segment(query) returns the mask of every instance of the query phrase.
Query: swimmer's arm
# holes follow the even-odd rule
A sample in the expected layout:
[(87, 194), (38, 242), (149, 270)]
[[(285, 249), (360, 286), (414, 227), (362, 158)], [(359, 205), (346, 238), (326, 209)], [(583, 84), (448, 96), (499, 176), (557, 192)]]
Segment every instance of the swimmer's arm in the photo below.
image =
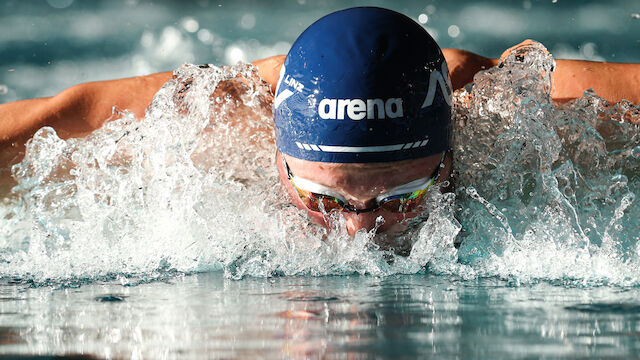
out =
[(260, 77), (267, 82), (270, 86), (273, 93), (275, 93), (281, 67), (283, 65), (286, 55), (277, 55), (265, 59), (259, 60), (252, 62), (253, 65), (257, 67)]
[[(164, 72), (145, 76), (123, 79), (85, 83), (74, 86), (52, 97), (24, 100), (0, 105), (0, 144), (22, 138), (27, 139), (31, 137), (36, 130), (44, 126), (52, 126), (62, 138), (76, 137), (85, 135), (98, 128), (112, 115), (113, 107), (129, 110), (139, 119), (143, 118), (146, 110), (156, 92), (168, 81), (172, 78), (172, 72)], [(275, 56), (266, 59), (258, 60), (253, 63), (259, 70), (260, 76), (275, 88), (281, 64), (284, 60), (284, 56)]]
[[(597, 95), (612, 103), (617, 103), (624, 99), (636, 104), (640, 104), (640, 64), (599, 62), (579, 60), (568, 60), (556, 59), (556, 68), (552, 76), (552, 99), (559, 102), (563, 102), (582, 97), (585, 90), (593, 89)], [(523, 47), (535, 45), (535, 41), (528, 39), (508, 49), (501, 55), (501, 59), (505, 58), (513, 51)]]
[[(85, 83), (71, 87), (52, 97), (24, 100), (0, 105), (0, 168), (4, 168), (20, 160), (26, 142), (39, 129), (45, 126), (52, 126), (62, 139), (84, 136), (99, 128), (111, 117), (114, 107), (132, 112), (138, 119), (142, 119), (156, 92), (173, 76), (172, 72), (163, 72), (145, 76), (132, 78)], [(258, 67), (261, 77), (271, 84), (274, 90), (284, 56), (276, 56), (254, 62), (254, 65)]]
[(83, 136), (98, 128), (111, 117), (114, 106), (120, 109), (127, 109), (140, 118), (144, 117), (145, 110), (155, 94), (165, 82), (171, 78), (172, 72), (166, 72), (151, 75), (132, 78), (107, 81), (93, 82), (76, 85), (52, 97), (24, 100), (0, 105), (0, 168), (5, 167), (19, 160), (24, 149), (25, 142), (39, 129), (45, 126), (52, 126), (62, 139)]
[(552, 98), (557, 101), (562, 102), (581, 97), (586, 89), (592, 88), (596, 94), (611, 103), (616, 103), (624, 99), (634, 104), (640, 104), (640, 64), (599, 62), (575, 60), (556, 60), (556, 70), (553, 76), (553, 83)]
[[(614, 104), (624, 99), (636, 104), (640, 104), (640, 64), (597, 62), (577, 60), (556, 60), (556, 67), (553, 77), (552, 99), (556, 101), (563, 102), (582, 97), (585, 90), (593, 88), (597, 95)], [(442, 49), (448, 64), (454, 89), (458, 89), (473, 81), (474, 75), (478, 72), (499, 64), (500, 59), (487, 58), (464, 50), (454, 49)], [(501, 58), (505, 58), (513, 50), (531, 44), (532, 40), (527, 40), (503, 52)]]
[(498, 64), (500, 60), (484, 57), (479, 55), (465, 50), (457, 49), (442, 49), (449, 70), (453, 88), (455, 90), (461, 88), (467, 84), (472, 83), (475, 74), (480, 71), (488, 69)]
[(0, 105), (0, 142), (5, 142), (25, 137), (29, 138), (38, 129), (44, 126), (52, 126), (62, 138), (66, 138), (84, 135), (100, 127), (111, 115), (114, 106), (123, 109), (127, 109), (135, 114), (139, 118), (144, 117), (145, 109), (161, 86), (172, 77), (172, 72), (165, 72), (151, 75), (132, 78), (107, 81), (93, 82), (76, 85), (52, 97), (24, 100)]

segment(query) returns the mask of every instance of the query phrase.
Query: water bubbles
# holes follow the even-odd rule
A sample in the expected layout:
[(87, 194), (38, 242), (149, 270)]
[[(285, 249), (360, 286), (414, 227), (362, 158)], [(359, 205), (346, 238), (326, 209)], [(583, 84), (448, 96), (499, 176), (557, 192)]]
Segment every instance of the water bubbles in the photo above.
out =
[[(640, 229), (637, 218), (640, 208), (632, 199), (639, 190), (638, 180), (631, 181), (618, 174), (621, 170), (615, 162), (624, 161), (629, 168), (636, 169), (639, 165), (632, 155), (637, 144), (636, 125), (617, 121), (632, 109), (624, 102), (615, 106), (615, 110), (604, 110), (602, 100), (591, 92), (574, 102), (558, 107), (550, 99), (550, 73), (556, 67), (552, 57), (540, 44), (530, 43), (513, 50), (498, 67), (477, 74), (473, 88), (457, 92), (455, 110), (457, 117), (455, 158), (458, 186), (463, 185), (458, 192), (464, 238), (459, 253), (460, 259), (473, 267), (477, 274), (518, 279), (520, 283), (538, 279), (550, 279), (563, 282), (578, 279), (584, 283), (640, 283), (640, 262), (628, 262), (637, 246), (635, 235)], [(620, 154), (613, 148), (627, 148)]]
[(580, 50), (582, 55), (587, 59), (591, 60), (595, 58), (596, 58), (597, 54), (596, 50), (597, 48), (596, 44), (591, 42), (589, 42), (582, 45)]
[(198, 21), (191, 17), (186, 17), (181, 20), (181, 25), (187, 32), (194, 33), (199, 30), (199, 25)]
[(426, 24), (428, 22), (428, 18), (429, 19), (427, 14), (426, 14), (423, 13), (418, 16), (418, 21), (422, 24)]
[(243, 29), (248, 30), (253, 29), (256, 24), (256, 19), (255, 15), (248, 13), (242, 16), (239, 22), (239, 26)]
[(228, 47), (225, 51), (225, 58), (227, 63), (231, 64), (235, 64), (239, 62), (245, 61), (245, 56), (244, 51), (240, 48), (234, 45)]
[(632, 13), (631, 16), (632, 18), (636, 19), (640, 19), (640, 13)]
[(202, 29), (198, 31), (197, 36), (198, 40), (202, 42), (202, 43), (209, 44), (213, 43), (214, 36), (209, 30), (205, 29)]
[(0, 95), (4, 95), (8, 93), (9, 89), (6, 85), (2, 84), (0, 84)]
[(452, 25), (448, 27), (447, 32), (449, 36), (453, 38), (457, 38), (460, 34), (460, 28), (456, 25)]

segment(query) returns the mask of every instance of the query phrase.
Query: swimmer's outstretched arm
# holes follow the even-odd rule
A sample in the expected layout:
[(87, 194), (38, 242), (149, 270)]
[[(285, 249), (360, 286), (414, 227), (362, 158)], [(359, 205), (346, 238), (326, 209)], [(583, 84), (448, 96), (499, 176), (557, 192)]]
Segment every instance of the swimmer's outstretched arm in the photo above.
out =
[[(92, 82), (76, 85), (52, 97), (24, 100), (0, 105), (0, 171), (20, 160), (26, 142), (39, 129), (45, 126), (52, 126), (60, 137), (64, 139), (86, 135), (99, 128), (110, 118), (114, 107), (130, 111), (141, 120), (155, 93), (168, 81), (172, 78), (172, 72), (164, 72), (145, 76), (107, 81)], [(284, 56), (277, 56), (254, 62), (262, 78), (275, 85)]]
[(146, 76), (108, 81), (93, 82), (76, 85), (52, 97), (24, 100), (0, 105), (0, 168), (14, 162), (16, 157), (22, 152), (25, 142), (40, 128), (44, 126), (51, 126), (56, 130), (60, 137), (65, 138), (83, 136), (100, 127), (112, 114), (113, 106), (123, 109), (127, 109), (132, 112), (139, 118), (143, 117), (147, 106), (163, 84), (171, 78), (172, 72), (166, 72)]
[(581, 97), (586, 89), (592, 88), (596, 94), (611, 103), (616, 103), (624, 99), (636, 105), (640, 105), (640, 64), (599, 62), (576, 60), (556, 60), (556, 69), (553, 76), (553, 82), (552, 97), (555, 101), (564, 102)]
[(44, 126), (53, 126), (62, 138), (84, 135), (100, 127), (104, 121), (110, 117), (114, 106), (123, 109), (127, 109), (132, 112), (138, 117), (142, 118), (146, 107), (160, 87), (171, 78), (172, 72), (167, 72), (144, 76), (114, 80), (85, 83), (73, 86), (52, 97), (24, 100), (0, 106), (0, 141), (5, 141), (25, 133), (31, 133)]
[[(554, 101), (563, 102), (582, 97), (585, 90), (590, 89), (595, 90), (596, 94), (611, 103), (617, 103), (624, 99), (640, 106), (640, 64), (600, 62), (577, 60), (561, 60), (556, 60), (556, 68), (553, 74), (553, 79), (552, 97)], [(500, 59), (504, 59), (513, 51), (531, 46), (539, 47), (535, 41), (528, 39), (508, 49), (501, 55)]]
[[(554, 101), (563, 102), (582, 97), (586, 89), (594, 89), (597, 95), (614, 104), (625, 99), (636, 105), (640, 104), (640, 64), (599, 62), (576, 60), (563, 60), (556, 60), (556, 68), (553, 74), (553, 82), (552, 97)], [(452, 84), (455, 90), (473, 81), (473, 76), (480, 71), (499, 64), (500, 59), (487, 58), (464, 50), (454, 49), (443, 49), (451, 75)], [(505, 51), (501, 57), (505, 57), (511, 50), (530, 44), (530, 39)]]

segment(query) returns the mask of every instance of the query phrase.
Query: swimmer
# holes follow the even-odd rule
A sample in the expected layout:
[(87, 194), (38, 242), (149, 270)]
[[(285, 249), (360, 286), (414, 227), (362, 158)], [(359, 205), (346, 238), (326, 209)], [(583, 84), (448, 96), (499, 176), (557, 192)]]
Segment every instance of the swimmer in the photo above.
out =
[[(253, 62), (261, 77), (270, 85), (274, 95), (273, 111), (276, 133), (276, 165), (284, 188), (295, 205), (304, 210), (317, 222), (327, 225), (325, 213), (339, 211), (344, 215), (348, 232), (352, 234), (361, 229), (369, 230), (376, 226), (376, 220), (381, 217), (384, 221), (377, 231), (399, 231), (406, 225), (403, 220), (418, 216), (425, 193), (435, 184), (452, 180), (452, 145), (451, 92), (473, 81), (475, 72), (499, 65), (499, 61), (458, 49), (441, 49), (421, 26), (406, 16), (380, 8), (353, 8), (330, 14), (315, 22), (296, 40), (287, 56), (277, 56)], [(62, 138), (83, 136), (100, 127), (112, 114), (113, 107), (130, 110), (137, 118), (143, 118), (145, 110), (160, 87), (172, 78), (171, 71), (134, 78), (79, 84), (49, 98), (26, 100), (0, 105), (0, 172), (8, 175), (10, 165), (19, 161), (26, 141), (42, 126), (52, 126)], [(600, 96), (613, 103), (625, 99), (640, 105), (640, 64), (628, 64), (567, 60), (557, 60), (552, 98), (561, 102), (581, 97), (586, 89), (592, 88)], [(503, 56), (531, 43), (526, 41), (504, 52)]]

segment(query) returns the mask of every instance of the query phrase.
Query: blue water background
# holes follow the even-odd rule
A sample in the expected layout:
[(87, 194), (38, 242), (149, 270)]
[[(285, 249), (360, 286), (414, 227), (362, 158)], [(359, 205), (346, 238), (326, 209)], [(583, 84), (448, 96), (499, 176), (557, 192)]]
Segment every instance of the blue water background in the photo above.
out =
[(8, 87), (6, 95), (0, 95), (0, 102), (43, 96), (50, 96), (79, 82), (117, 78), (171, 70), (185, 62), (198, 63), (230, 64), (239, 60), (250, 61), (267, 56), (285, 53), (300, 32), (320, 17), (332, 11), (354, 6), (366, 5), (388, 7), (422, 22), (443, 48), (461, 48), (496, 58), (507, 48), (527, 38), (532, 38), (545, 44), (556, 58), (571, 58), (628, 62), (636, 62), (640, 57), (640, 19), (632, 17), (640, 12), (639, 3), (632, 1), (531, 0), (517, 1), (329, 1), (294, 0), (284, 1), (162, 1), (156, 2), (132, 0), (98, 1), (51, 0), (33, 1), (6, 0), (0, 6), (0, 83)]
[[(220, 271), (186, 275), (171, 270), (132, 280), (129, 275), (66, 282), (34, 283), (29, 277), (3, 280), (0, 290), (0, 353), (13, 355), (90, 354), (106, 358), (144, 357), (149, 358), (325, 358), (410, 358), (423, 357), (446, 358), (633, 358), (637, 353), (640, 306), (637, 287), (581, 285), (532, 280), (521, 287), (514, 281), (482, 278), (469, 280), (427, 273), (384, 277), (366, 276), (293, 277), (225, 279)], [(5, 86), (0, 102), (52, 95), (75, 83), (172, 70), (184, 62), (226, 64), (284, 53), (298, 34), (313, 21), (332, 10), (363, 4), (390, 7), (416, 19), (426, 14), (426, 25), (442, 47), (459, 47), (493, 57), (527, 37), (543, 42), (556, 57), (636, 62), (640, 59), (640, 21), (631, 15), (640, 12), (639, 4), (626, 1), (541, 1), (463, 2), (459, 1), (355, 2), (314, 1), (232, 2), (173, 2), (49, 0), (36, 2), (6, 1), (0, 4), (0, 84)]]

